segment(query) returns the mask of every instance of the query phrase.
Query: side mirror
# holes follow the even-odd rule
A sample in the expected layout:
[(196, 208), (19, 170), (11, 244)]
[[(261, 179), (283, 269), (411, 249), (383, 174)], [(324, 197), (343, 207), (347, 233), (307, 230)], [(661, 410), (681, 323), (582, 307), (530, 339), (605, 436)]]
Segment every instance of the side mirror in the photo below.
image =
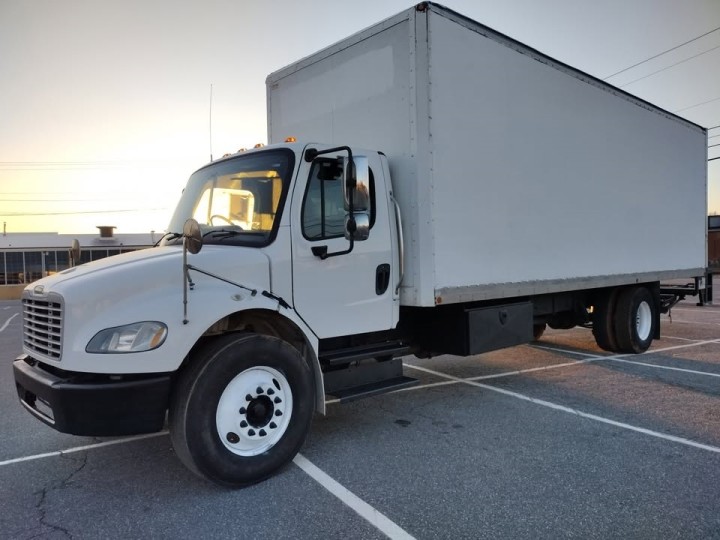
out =
[(348, 162), (348, 158), (344, 158), (344, 166), (343, 189), (345, 210), (349, 212), (350, 200), (350, 195), (352, 192), (353, 208), (354, 213), (363, 212), (367, 212), (370, 207), (370, 194), (369, 163), (368, 158), (364, 156), (353, 156), (354, 167), (350, 166)]
[(368, 240), (370, 228), (370, 218), (368, 212), (355, 212), (352, 217), (348, 214), (345, 220), (345, 237), (347, 240), (360, 241)]
[(190, 218), (184, 223), (183, 234), (184, 245), (188, 252), (195, 254), (199, 253), (202, 247), (202, 237), (200, 227), (198, 223), (195, 219)]

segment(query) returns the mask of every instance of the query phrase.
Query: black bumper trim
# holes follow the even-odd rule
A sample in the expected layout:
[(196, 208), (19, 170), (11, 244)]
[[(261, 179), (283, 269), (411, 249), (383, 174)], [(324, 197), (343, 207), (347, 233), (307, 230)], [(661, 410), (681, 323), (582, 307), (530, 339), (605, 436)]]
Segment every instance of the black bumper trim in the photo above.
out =
[(171, 383), (171, 373), (137, 375), (117, 380), (105, 375), (94, 375), (43, 369), (43, 365), (26, 355), (22, 355), (13, 362), (13, 370), (18, 396), (23, 406), (37, 418), (62, 433), (85, 436), (114, 436), (150, 433), (162, 430), (168, 405)]

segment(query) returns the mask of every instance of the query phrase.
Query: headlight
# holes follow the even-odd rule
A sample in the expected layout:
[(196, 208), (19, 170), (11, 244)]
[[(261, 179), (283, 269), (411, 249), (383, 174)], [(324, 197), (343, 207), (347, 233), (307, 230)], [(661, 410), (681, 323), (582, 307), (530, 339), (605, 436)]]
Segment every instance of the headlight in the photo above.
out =
[(146, 321), (123, 326), (105, 329), (99, 332), (91, 339), (86, 348), (86, 353), (127, 353), (147, 351), (161, 346), (167, 335), (167, 326), (161, 322), (151, 321)]

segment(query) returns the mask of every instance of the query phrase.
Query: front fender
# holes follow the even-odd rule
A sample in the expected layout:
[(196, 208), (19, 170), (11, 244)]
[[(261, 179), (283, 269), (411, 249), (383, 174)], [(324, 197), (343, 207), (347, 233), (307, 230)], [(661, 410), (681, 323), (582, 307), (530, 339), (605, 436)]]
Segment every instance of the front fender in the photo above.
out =
[[(318, 340), (291, 308), (281, 307), (277, 301), (261, 294), (264, 289), (248, 283), (248, 287), (259, 291), (254, 295), (248, 291), (220, 281), (208, 278), (195, 281), (194, 289), (188, 291), (186, 320), (184, 315), (182, 291), (163, 287), (141, 297), (133, 297), (117, 302), (111, 311), (98, 319), (84, 319), (73, 332), (71, 340), (65, 341), (62, 361), (54, 364), (66, 370), (95, 373), (120, 374), (169, 372), (177, 370), (188, 353), (202, 335), (215, 324), (228, 316), (242, 311), (259, 310), (273, 311), (288, 319), (301, 330), (317, 357)], [(168, 334), (163, 344), (155, 350), (135, 353), (87, 353), (85, 349), (88, 343), (97, 332), (106, 328), (150, 320), (163, 322), (168, 328)], [(128, 319), (128, 313), (134, 313), (133, 320)]]

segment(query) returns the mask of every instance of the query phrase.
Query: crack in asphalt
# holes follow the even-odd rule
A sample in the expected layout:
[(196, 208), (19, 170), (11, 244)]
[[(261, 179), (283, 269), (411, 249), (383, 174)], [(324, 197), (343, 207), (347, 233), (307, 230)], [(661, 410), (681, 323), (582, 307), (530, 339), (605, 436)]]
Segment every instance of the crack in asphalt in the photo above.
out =
[(74, 462), (78, 462), (78, 466), (71, 471), (66, 477), (57, 482), (48, 486), (44, 487), (39, 491), (34, 493), (40, 496), (35, 507), (40, 516), (38, 521), (42, 531), (26, 538), (26, 540), (32, 540), (36, 538), (43, 537), (47, 534), (55, 532), (62, 534), (66, 538), (72, 539), (73, 537), (70, 531), (60, 525), (49, 522), (47, 516), (47, 511), (46, 506), (49, 494), (53, 492), (65, 490), (72, 486), (74, 477), (82, 471), (86, 467), (88, 459), (88, 452), (84, 452), (81, 456), (70, 456), (61, 454), (60, 458)]

